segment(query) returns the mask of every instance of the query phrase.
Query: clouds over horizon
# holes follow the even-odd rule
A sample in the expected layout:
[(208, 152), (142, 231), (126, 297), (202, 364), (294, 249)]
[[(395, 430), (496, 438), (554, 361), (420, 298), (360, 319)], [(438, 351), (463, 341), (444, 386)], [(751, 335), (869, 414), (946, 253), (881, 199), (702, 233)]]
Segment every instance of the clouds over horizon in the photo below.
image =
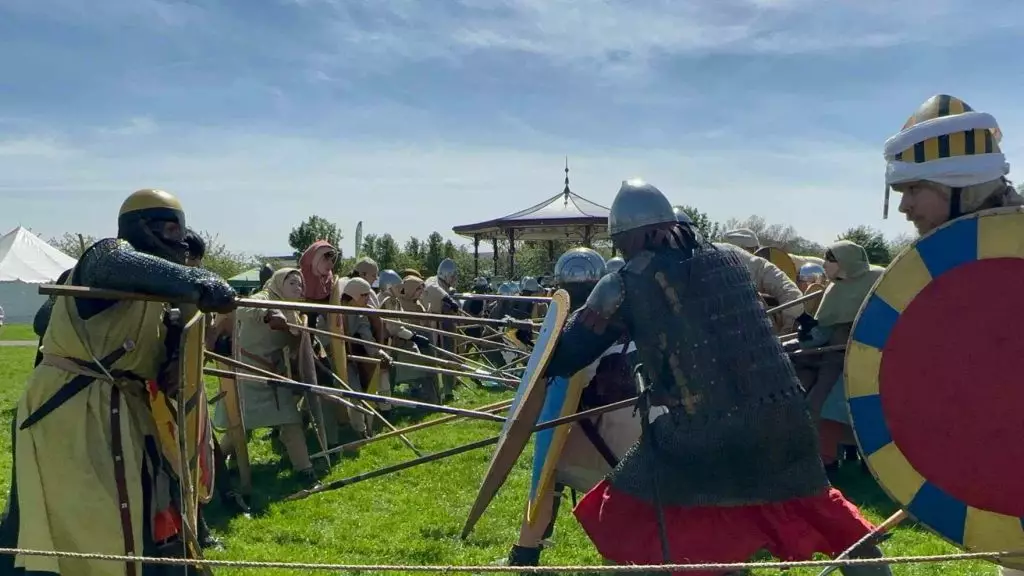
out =
[[(1024, 23), (1024, 6), (1008, 0), (991, 0), (975, 7), (942, 0), (914, 6), (875, 1), (823, 5), (806, 0), (722, 0), (711, 2), (560, 0), (458, 0), (437, 4), (403, 0), (277, 0), (263, 3), (138, 0), (10, 0), (0, 7), (0, 66), (11, 72), (0, 80), (0, 229), (21, 223), (56, 235), (66, 230), (109, 234), (117, 204), (130, 189), (163, 186), (184, 198), (194, 224), (220, 233), (232, 246), (256, 252), (281, 251), (288, 229), (310, 213), (321, 213), (351, 232), (359, 219), (369, 230), (419, 236), (516, 211), (560, 191), (562, 157), (569, 154), (574, 190), (607, 206), (622, 178), (641, 175), (660, 186), (673, 201), (695, 204), (721, 220), (757, 213), (823, 242), (852, 224), (872, 224), (894, 234), (908, 229), (899, 216), (881, 222), (882, 143), (927, 96), (950, 92), (1001, 120), (1011, 165), (1021, 147), (1014, 138), (1024, 120), (1014, 104), (1023, 73), (998, 65), (1024, 43), (1005, 32)], [(815, 210), (822, 204), (837, 211), (826, 216)]]

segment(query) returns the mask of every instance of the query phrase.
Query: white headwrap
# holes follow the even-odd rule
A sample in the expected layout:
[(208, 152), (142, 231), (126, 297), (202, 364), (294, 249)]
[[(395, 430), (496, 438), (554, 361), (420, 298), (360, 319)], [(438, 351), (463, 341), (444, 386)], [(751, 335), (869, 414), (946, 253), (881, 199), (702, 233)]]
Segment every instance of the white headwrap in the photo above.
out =
[(933, 118), (910, 126), (887, 140), (885, 144), (884, 155), (887, 162), (886, 175), (887, 186), (916, 181), (925, 180), (956, 188), (961, 188), (995, 180), (1009, 174), (1009, 165), (1001, 152), (954, 156), (918, 163), (895, 160), (897, 154), (927, 140), (966, 131), (987, 129), (992, 131), (995, 142), (999, 142), (1001, 135), (995, 118), (987, 113), (970, 111), (964, 113)]

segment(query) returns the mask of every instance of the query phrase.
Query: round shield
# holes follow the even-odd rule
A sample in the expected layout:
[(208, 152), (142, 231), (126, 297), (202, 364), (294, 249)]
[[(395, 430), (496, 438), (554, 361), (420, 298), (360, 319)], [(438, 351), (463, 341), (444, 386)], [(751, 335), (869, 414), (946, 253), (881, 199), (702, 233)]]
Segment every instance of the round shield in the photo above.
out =
[(499, 441), (462, 532), (462, 538), (466, 538), (484, 512), (511, 471), (529, 441), (544, 404), (547, 387), (542, 376), (554, 351), (563, 326), (569, 314), (569, 294), (563, 290), (559, 290), (552, 296), (547, 313), (538, 335), (501, 433)]
[[(816, 298), (804, 303), (804, 308), (807, 314), (813, 317), (816, 313), (821, 301), (821, 298)], [(813, 283), (808, 286), (804, 292), (805, 295), (816, 293), (824, 291), (826, 287), (820, 283)]]
[[(1024, 460), (1024, 421), (1020, 414), (1024, 393), (1020, 381), (1024, 368), (1024, 311), (1017, 291), (1024, 283), (1024, 208), (1013, 207), (984, 211), (954, 220), (916, 241), (892, 263), (875, 285), (857, 316), (846, 355), (845, 390), (853, 428), (868, 465), (883, 489), (915, 519), (954, 544), (971, 551), (1024, 550), (1024, 488), (1016, 465)], [(1002, 560), (1005, 565), (1024, 567), (1024, 559)]]
[(781, 248), (764, 246), (755, 251), (755, 255), (765, 259), (774, 264), (784, 272), (793, 282), (797, 282), (797, 268), (793, 260), (787, 252)]

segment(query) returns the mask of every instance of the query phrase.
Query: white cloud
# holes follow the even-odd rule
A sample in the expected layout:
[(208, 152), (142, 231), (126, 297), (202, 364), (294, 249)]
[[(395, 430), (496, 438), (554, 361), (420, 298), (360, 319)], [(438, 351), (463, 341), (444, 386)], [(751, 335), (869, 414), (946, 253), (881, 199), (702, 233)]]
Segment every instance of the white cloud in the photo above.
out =
[(122, 125), (111, 127), (106, 127), (98, 129), (99, 133), (104, 135), (121, 136), (140, 136), (153, 134), (157, 132), (159, 127), (153, 119), (148, 117), (135, 117), (128, 120), (128, 122)]
[(456, 58), (480, 50), (514, 51), (542, 56), (558, 63), (592, 67), (600, 71), (645, 68), (651, 60), (668, 55), (773, 53), (792, 54), (894, 46), (910, 42), (946, 43), (1024, 20), (1020, 10), (1010, 10), (999, 18), (977, 18), (975, 8), (948, 0), (903, 4), (873, 0), (825, 3), (808, 0), (723, 0), (699, 2), (659, 0), (452, 0), (439, 9), (437, 4), (399, 0), (354, 4), (338, 0), (307, 0), (298, 4), (305, 8), (327, 10), (330, 22), (318, 63), (334, 61), (341, 66), (359, 66), (367, 61), (353, 57), (354, 53), (371, 55), (373, 67), (387, 63), (385, 57), (401, 61)]
[(175, 192), (184, 202), (192, 225), (215, 232), (237, 249), (266, 253), (286, 250), (287, 231), (310, 214), (319, 214), (339, 223), (350, 236), (360, 219), (368, 233), (389, 232), (398, 237), (425, 236), (436, 229), (452, 239), (451, 226), (490, 219), (520, 210), (562, 190), (563, 153), (568, 152), (573, 190), (599, 203), (609, 205), (622, 179), (641, 175), (661, 187), (673, 202), (697, 205), (718, 220), (760, 214), (770, 222), (792, 223), (805, 236), (826, 241), (850, 226), (865, 224), (880, 226), (894, 234), (907, 229), (897, 216), (884, 225), (880, 218), (882, 163), (877, 149), (833, 147), (819, 142), (796, 143), (771, 152), (746, 149), (593, 150), (473, 148), (450, 144), (393, 144), (357, 143), (204, 130), (181, 133), (161, 132), (160, 138), (126, 139), (119, 148), (94, 143), (57, 157), (60, 146), (32, 148), (24, 142), (0, 144), (0, 149), (22, 150), (18, 155), (0, 154), (0, 172), (5, 174), (0, 230), (24, 222), (48, 236), (73, 231), (96, 235), (112, 233), (118, 205), (131, 190), (156, 186)]

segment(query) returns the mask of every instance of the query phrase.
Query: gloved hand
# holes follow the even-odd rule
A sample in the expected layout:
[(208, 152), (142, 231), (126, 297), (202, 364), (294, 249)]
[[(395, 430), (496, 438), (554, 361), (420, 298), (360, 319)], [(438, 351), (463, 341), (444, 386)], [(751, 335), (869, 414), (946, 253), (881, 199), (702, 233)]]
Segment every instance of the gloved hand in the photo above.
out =
[(377, 354), (380, 361), (380, 368), (383, 370), (389, 370), (391, 366), (392, 359), (385, 351), (381, 350)]
[(442, 308), (443, 312), (447, 314), (451, 314), (461, 310), (461, 306), (449, 295), (445, 295), (442, 301)]
[(417, 346), (421, 352), (425, 351), (430, 349), (432, 345), (430, 339), (426, 336), (422, 334), (414, 333), (410, 340), (412, 342), (417, 345)]
[(796, 319), (796, 323), (798, 328), (798, 340), (802, 342), (809, 340), (812, 338), (811, 332), (818, 324), (817, 320), (805, 312)]
[(264, 322), (267, 323), (272, 330), (281, 331), (286, 331), (290, 330), (287, 324), (287, 319), (281, 310), (268, 310), (264, 317)]
[(518, 340), (527, 345), (532, 347), (534, 345), (533, 340), (533, 333), (531, 329), (524, 328), (516, 329), (515, 336)]
[(224, 279), (211, 274), (210, 276), (199, 281), (196, 287), (198, 291), (197, 306), (200, 310), (206, 313), (212, 312), (225, 313), (233, 311), (236, 307), (235, 302), (237, 295), (235, 291)]

